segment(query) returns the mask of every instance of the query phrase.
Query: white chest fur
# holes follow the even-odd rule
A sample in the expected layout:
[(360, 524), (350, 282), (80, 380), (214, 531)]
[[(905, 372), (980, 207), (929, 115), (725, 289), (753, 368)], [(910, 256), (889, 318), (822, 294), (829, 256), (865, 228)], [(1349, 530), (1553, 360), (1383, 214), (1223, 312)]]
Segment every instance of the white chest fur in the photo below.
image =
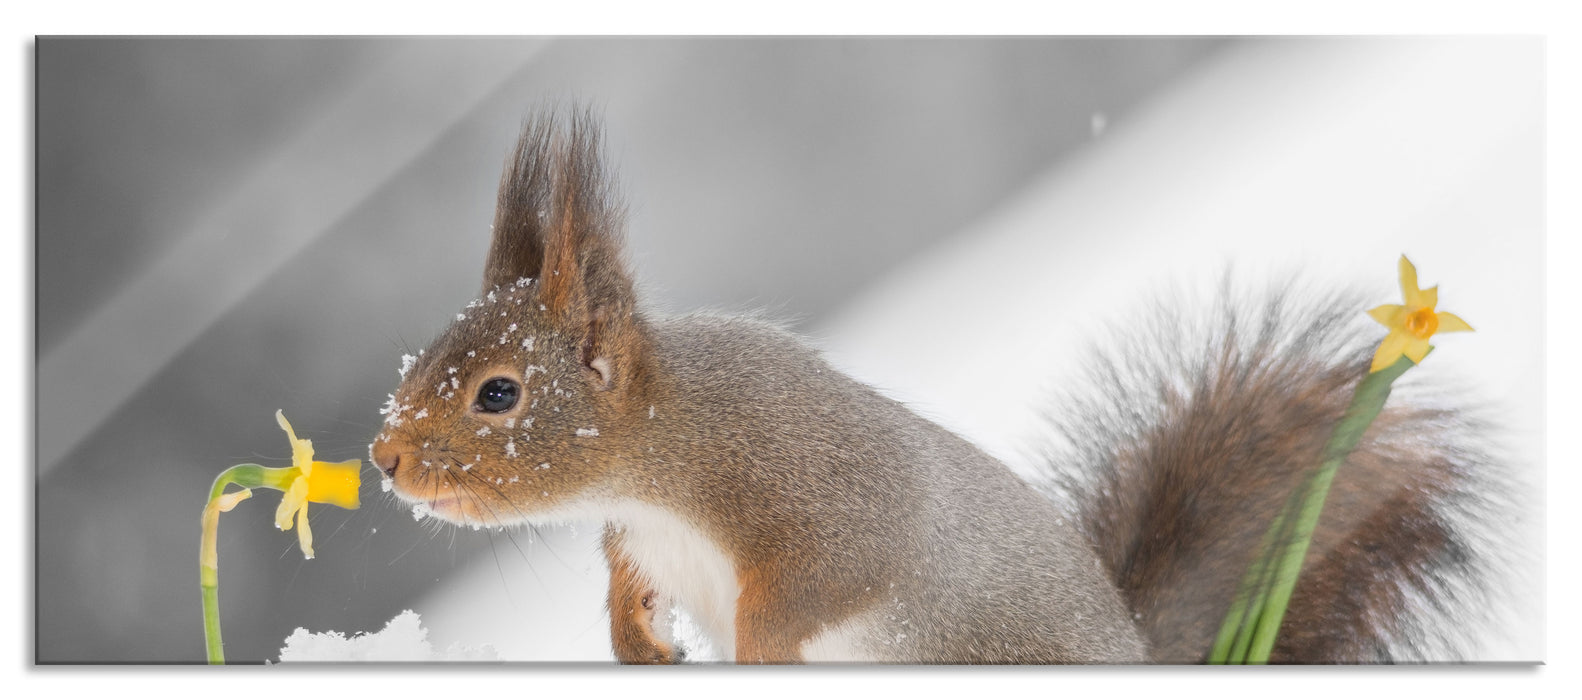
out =
[(673, 513), (650, 505), (633, 502), (617, 503), (610, 521), (624, 531), (624, 549), (631, 560), (652, 582), (662, 599), (668, 599), (683, 609), (711, 640), (726, 660), (734, 659), (736, 602), (741, 592), (733, 565), (723, 551), (695, 527)]

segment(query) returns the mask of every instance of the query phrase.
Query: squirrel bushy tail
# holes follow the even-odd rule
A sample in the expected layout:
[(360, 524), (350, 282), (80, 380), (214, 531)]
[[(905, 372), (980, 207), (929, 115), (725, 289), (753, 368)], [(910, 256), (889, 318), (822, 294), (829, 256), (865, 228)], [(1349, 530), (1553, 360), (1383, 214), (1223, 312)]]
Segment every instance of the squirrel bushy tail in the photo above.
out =
[[(1069, 442), (1048, 454), (1056, 497), (1067, 500), (1133, 613), (1157, 663), (1200, 663), (1205, 658), (1260, 539), (1291, 491), (1319, 463), (1321, 450), (1367, 369), (1375, 344), (1358, 329), (1367, 303), (1359, 298), (1304, 299), (1288, 289), (1274, 292), (1260, 308), (1237, 308), (1227, 282), (1210, 323), (1183, 319), (1171, 309), (1155, 309), (1151, 319), (1178, 319), (1152, 325), (1120, 348), (1147, 348), (1147, 354), (1109, 353), (1089, 366), (1095, 385), (1083, 399), (1068, 400), (1052, 419)], [(1459, 658), (1458, 637), (1443, 626), (1454, 605), (1456, 625), (1465, 630), (1467, 611), (1484, 610), (1491, 560), (1499, 550), (1480, 539), (1495, 529), (1480, 525), (1502, 491), (1487, 479), (1488, 455), (1476, 446), (1480, 422), (1454, 409), (1429, 407), (1409, 374), (1337, 475), (1270, 660), (1277, 663), (1429, 661)], [(1188, 339), (1193, 329), (1214, 329), (1210, 336)]]

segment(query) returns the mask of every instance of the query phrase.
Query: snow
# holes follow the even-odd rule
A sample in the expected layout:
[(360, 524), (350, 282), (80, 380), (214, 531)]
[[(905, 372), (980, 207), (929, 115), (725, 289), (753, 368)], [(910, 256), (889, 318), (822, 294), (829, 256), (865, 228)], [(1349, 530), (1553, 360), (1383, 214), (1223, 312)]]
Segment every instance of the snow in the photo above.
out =
[(399, 370), (400, 377), (404, 379), (417, 360), (417, 357), (409, 354), (403, 354), (401, 358), (401, 366)]
[(578, 428), (575, 432), (578, 437), (595, 437), (599, 436), (599, 432), (597, 428)]
[(404, 610), (386, 624), (383, 630), (375, 633), (357, 633), (350, 637), (335, 631), (313, 633), (302, 627), (297, 628), (284, 642), (279, 659), (281, 663), (309, 662), (482, 661), (500, 661), (500, 656), (491, 645), (469, 646), (453, 643), (443, 650), (436, 650), (428, 638), (429, 631), (422, 626), (420, 616), (412, 610)]
[(412, 408), (411, 405), (399, 403), (393, 394), (387, 394), (387, 401), (379, 412), (386, 416), (385, 423), (390, 426), (395, 427), (401, 425), (402, 421), (400, 417), (401, 413)]

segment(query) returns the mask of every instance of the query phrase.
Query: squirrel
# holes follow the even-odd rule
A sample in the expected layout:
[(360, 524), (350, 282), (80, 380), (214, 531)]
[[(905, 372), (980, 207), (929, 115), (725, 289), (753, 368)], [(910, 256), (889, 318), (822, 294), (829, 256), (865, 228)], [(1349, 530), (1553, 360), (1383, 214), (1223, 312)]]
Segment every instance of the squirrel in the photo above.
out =
[[(1101, 400), (1073, 401), (1072, 447), (1058, 456), (1049, 484), (1031, 484), (972, 444), (833, 368), (799, 337), (766, 321), (710, 315), (659, 318), (641, 309), (623, 253), (623, 205), (607, 172), (598, 117), (581, 108), (530, 116), (502, 177), (480, 295), (417, 357), (407, 356), (369, 454), (395, 495), (439, 519), (475, 527), (588, 520), (602, 521), (612, 648), (620, 663), (675, 663), (685, 651), (655, 630), (655, 614), (679, 605), (735, 663), (826, 661), (947, 664), (1202, 663), (1267, 524), (1318, 457), (1372, 351), (1344, 329), (1349, 307), (1323, 306), (1292, 331), (1289, 299), (1278, 294), (1259, 318), (1230, 323), (1204, 348), (1100, 366)], [(1271, 658), (1275, 663), (1383, 662), (1407, 659), (1430, 640), (1421, 607), (1449, 609), (1479, 580), (1479, 549), (1445, 505), (1475, 501), (1485, 456), (1456, 437), (1467, 422), (1450, 410), (1390, 406), (1340, 470)]]

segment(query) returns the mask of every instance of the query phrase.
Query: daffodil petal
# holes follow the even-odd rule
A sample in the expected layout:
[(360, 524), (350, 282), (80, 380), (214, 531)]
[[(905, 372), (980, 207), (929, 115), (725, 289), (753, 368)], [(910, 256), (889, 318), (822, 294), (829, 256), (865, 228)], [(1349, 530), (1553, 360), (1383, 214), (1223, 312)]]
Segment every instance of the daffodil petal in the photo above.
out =
[(1400, 282), (1403, 298), (1407, 306), (1418, 306), (1416, 299), (1420, 292), (1415, 267), (1403, 253), (1398, 264)]
[(1367, 312), (1374, 320), (1388, 327), (1395, 327), (1397, 316), (1404, 311), (1404, 306), (1393, 304), (1386, 304), (1374, 308)]
[(223, 512), (227, 512), (231, 510), (240, 502), (252, 496), (252, 490), (243, 488), (242, 490), (224, 494), (215, 499), (215, 506), (218, 511)]
[(283, 414), (283, 410), (277, 409), (276, 415), (277, 423), (288, 435), (288, 439), (294, 444), (297, 438), (292, 427)]
[(360, 504), (359, 496), (361, 460), (353, 459), (336, 463), (316, 462), (311, 476), (306, 479), (308, 486), (306, 497), (309, 502), (325, 503), (348, 509), (357, 509)]
[(308, 509), (306, 503), (297, 511), (297, 523), (299, 538), (299, 543), (306, 559), (314, 559), (313, 538), (308, 519)]
[(1410, 359), (1415, 363), (1419, 363), (1423, 360), (1430, 348), (1430, 344), (1427, 338), (1421, 339), (1414, 337), (1409, 340), (1406, 347), (1403, 352)]
[(311, 472), (314, 453), (311, 440), (298, 438), (289, 422), (285, 418), (282, 410), (277, 410), (276, 419), (281, 428), (286, 431), (292, 447), (293, 459), (293, 465), (299, 468), (305, 477)]
[(1438, 332), (1445, 332), (1472, 331), (1475, 330), (1466, 322), (1454, 314), (1446, 312), (1441, 312), (1437, 314), (1439, 322)]
[(1370, 369), (1370, 373), (1379, 371), (1392, 365), (1404, 352), (1411, 338), (1408, 334), (1393, 330), (1381, 343), (1375, 354)]
[(1420, 291), (1418, 298), (1418, 305), (1422, 306), (1426, 306), (1431, 309), (1437, 306), (1437, 285)]
[(275, 520), (277, 527), (284, 531), (292, 528), (292, 516), (306, 506), (309, 484), (307, 478), (298, 478), (292, 482), (290, 487), (283, 496), (277, 511)]

